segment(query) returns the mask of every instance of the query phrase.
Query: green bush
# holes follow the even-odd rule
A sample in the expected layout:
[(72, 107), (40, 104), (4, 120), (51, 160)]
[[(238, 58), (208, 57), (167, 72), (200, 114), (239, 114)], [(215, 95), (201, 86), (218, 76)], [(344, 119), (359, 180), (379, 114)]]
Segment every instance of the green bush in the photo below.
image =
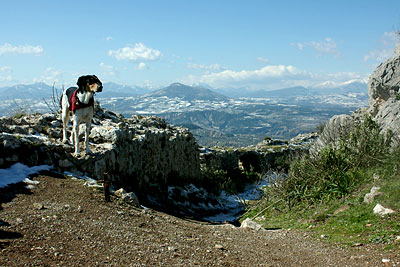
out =
[(391, 133), (384, 135), (381, 132), (380, 126), (367, 115), (363, 122), (355, 127), (348, 140), (341, 139), (338, 144), (333, 144), (324, 148), (318, 155), (314, 156), (307, 155), (294, 161), (290, 166), (288, 178), (281, 182), (280, 186), (271, 188), (268, 194), (282, 199), (289, 209), (300, 204), (307, 205), (311, 205), (333, 199), (341, 198), (352, 192), (362, 184), (366, 178), (363, 174), (365, 168), (372, 167), (384, 161), (390, 153)]
[(202, 186), (212, 193), (218, 194), (222, 190), (226, 191), (229, 194), (236, 194), (243, 191), (245, 186), (250, 183), (254, 183), (260, 180), (260, 174), (252, 170), (243, 172), (239, 169), (227, 171), (219, 169), (203, 168), (202, 171), (203, 178), (203, 182)]

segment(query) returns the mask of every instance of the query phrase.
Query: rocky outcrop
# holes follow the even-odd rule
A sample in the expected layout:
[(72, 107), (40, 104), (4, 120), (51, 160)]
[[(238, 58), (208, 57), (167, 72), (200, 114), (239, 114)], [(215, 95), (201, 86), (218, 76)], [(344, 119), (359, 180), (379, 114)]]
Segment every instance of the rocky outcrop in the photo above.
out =
[[(327, 123), (324, 129), (311, 152), (317, 152), (323, 147), (329, 144), (333, 145), (341, 138), (346, 138), (353, 128), (356, 123), (362, 121), (367, 114), (380, 125), (383, 133), (387, 133), (389, 130), (393, 132), (394, 137), (400, 136), (400, 75), (400, 44), (398, 44), (392, 57), (379, 65), (369, 77), (368, 85), (369, 103), (368, 107), (359, 109), (350, 115), (340, 115), (332, 117)], [(394, 138), (393, 146), (398, 146), (399, 142), (398, 138)]]
[(185, 128), (171, 126), (158, 117), (137, 115), (127, 118), (102, 109), (97, 104), (90, 137), (90, 145), (93, 155), (72, 156), (72, 146), (61, 144), (62, 124), (56, 114), (38, 114), (22, 116), (18, 118), (0, 117), (0, 168), (6, 168), (16, 162), (20, 162), (30, 166), (46, 164), (54, 166), (58, 172), (72, 172), (78, 175), (87, 175), (97, 179), (103, 179), (104, 173), (108, 173), (109, 177), (113, 185), (126, 188), (138, 193), (166, 191), (167, 184), (179, 184), (197, 181), (201, 180), (200, 165), (198, 147), (192, 134)]
[(337, 115), (333, 116), (325, 125), (323, 130), (316, 141), (313, 144), (310, 150), (310, 153), (313, 154), (317, 153), (323, 148), (328, 145), (335, 145), (343, 138), (348, 138), (350, 133), (354, 128), (354, 126), (362, 120), (367, 112), (366, 108), (361, 108), (349, 115), (345, 114)]
[(400, 44), (398, 44), (394, 53), (393, 57), (380, 64), (369, 77), (368, 85), (369, 103), (369, 113), (375, 116), (382, 108), (385, 103), (391, 98), (395, 98), (399, 92), (400, 82)]

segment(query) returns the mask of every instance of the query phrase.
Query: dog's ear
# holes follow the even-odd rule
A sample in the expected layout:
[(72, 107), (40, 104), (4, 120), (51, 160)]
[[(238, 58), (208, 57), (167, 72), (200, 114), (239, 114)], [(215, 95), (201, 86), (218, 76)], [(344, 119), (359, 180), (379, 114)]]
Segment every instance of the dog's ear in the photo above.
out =
[(87, 76), (82, 76), (78, 78), (77, 84), (79, 88), (83, 88), (87, 83), (88, 81)]
[(95, 75), (92, 75), (92, 76), (98, 83), (102, 84), (102, 83), (99, 78)]

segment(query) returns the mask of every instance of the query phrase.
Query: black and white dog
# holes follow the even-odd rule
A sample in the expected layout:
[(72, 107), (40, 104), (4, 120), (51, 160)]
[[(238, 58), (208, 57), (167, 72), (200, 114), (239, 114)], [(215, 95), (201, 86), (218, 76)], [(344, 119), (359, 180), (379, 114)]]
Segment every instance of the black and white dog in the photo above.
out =
[(63, 143), (68, 143), (67, 136), (67, 126), (71, 112), (73, 125), (70, 141), (74, 146), (75, 150), (73, 155), (77, 156), (80, 154), (79, 143), (79, 126), (82, 121), (86, 124), (85, 141), (85, 152), (89, 154), (91, 153), (88, 146), (91, 124), (94, 113), (94, 94), (97, 92), (101, 92), (103, 87), (101, 82), (96, 75), (87, 75), (79, 77), (77, 83), (78, 87), (71, 87), (63, 91), (62, 97), (60, 103), (62, 112), (63, 132)]

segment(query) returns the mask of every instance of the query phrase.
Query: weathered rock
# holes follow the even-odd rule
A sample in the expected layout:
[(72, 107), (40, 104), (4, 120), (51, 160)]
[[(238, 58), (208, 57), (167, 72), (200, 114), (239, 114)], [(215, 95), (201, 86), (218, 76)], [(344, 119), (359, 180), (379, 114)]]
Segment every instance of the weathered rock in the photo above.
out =
[(395, 211), (391, 209), (383, 207), (381, 204), (377, 204), (374, 208), (373, 210), (374, 214), (376, 214), (382, 216), (382, 217), (389, 214), (395, 213)]
[(253, 221), (249, 218), (246, 218), (241, 224), (240, 228), (250, 228), (257, 231), (264, 230), (264, 227), (260, 224)]
[(328, 145), (336, 146), (342, 138), (347, 139), (356, 124), (360, 122), (365, 117), (366, 113), (366, 108), (361, 108), (349, 115), (344, 114), (340, 115), (335, 115), (326, 123), (324, 128), (318, 139), (313, 143), (309, 153), (313, 154), (317, 153), (323, 148)]
[(319, 136), (317, 133), (313, 132), (312, 133), (308, 133), (300, 134), (291, 139), (290, 138), (289, 144), (295, 145), (298, 146), (304, 146), (308, 144), (312, 144)]
[(392, 58), (389, 59), (379, 65), (370, 76), (368, 82), (369, 104), (369, 111), (373, 116), (381, 109), (383, 104), (390, 98), (396, 97), (399, 91), (400, 81), (400, 68), (398, 67), (400, 64), (400, 53), (398, 52), (400, 49), (398, 45)]
[(137, 207), (140, 207), (140, 204), (138, 199), (135, 193), (134, 192), (131, 192), (127, 193), (123, 193), (121, 196), (121, 198), (125, 201), (130, 203)]
[(117, 190), (113, 193), (117, 196), (120, 197), (122, 197), (122, 195), (128, 193), (124, 190), (126, 189), (121, 188)]
[[(368, 86), (369, 100), (369, 106), (368, 111), (376, 122), (382, 127), (382, 132), (386, 133), (390, 130), (396, 136), (400, 136), (400, 115), (399, 110), (400, 106), (400, 102), (399, 98), (400, 94), (400, 67), (399, 69), (400, 61), (400, 42), (394, 52), (393, 57), (387, 60), (378, 66), (369, 78)], [(395, 138), (392, 146), (399, 146), (399, 140)]]
[[(394, 136), (399, 136), (400, 132), (400, 101), (395, 98), (389, 98), (382, 104), (373, 119), (380, 125), (381, 125), (382, 133), (386, 133), (389, 131), (393, 132)], [(394, 141), (393, 146), (398, 146), (400, 140), (395, 138)]]
[(380, 188), (381, 187), (377, 187), (375, 186), (371, 188), (370, 193), (367, 193), (364, 197), (364, 202), (368, 204), (372, 203), (374, 200), (374, 198), (378, 195), (382, 193), (379, 192)]

